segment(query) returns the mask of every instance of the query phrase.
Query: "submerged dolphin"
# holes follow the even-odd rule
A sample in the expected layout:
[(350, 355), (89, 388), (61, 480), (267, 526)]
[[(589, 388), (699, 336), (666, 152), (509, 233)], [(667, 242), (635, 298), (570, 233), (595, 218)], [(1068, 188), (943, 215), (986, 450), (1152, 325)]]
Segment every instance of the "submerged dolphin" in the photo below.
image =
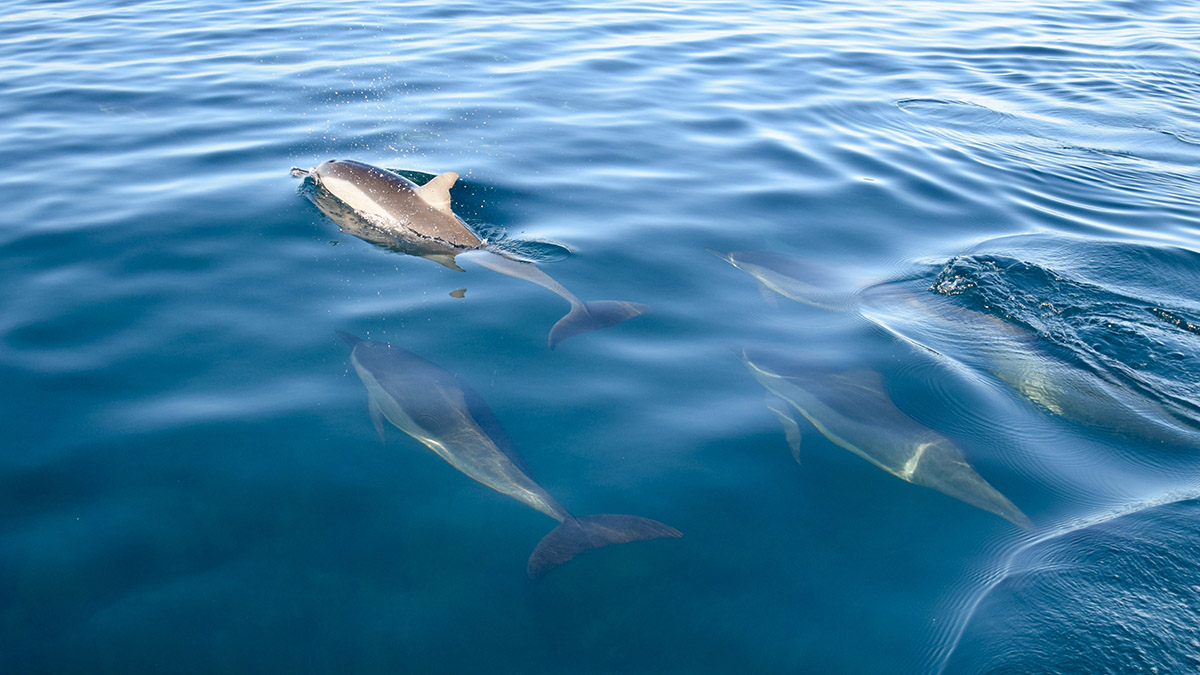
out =
[(964, 307), (929, 288), (929, 280), (921, 276), (870, 285), (850, 293), (825, 290), (816, 279), (827, 280), (826, 272), (783, 256), (743, 252), (724, 254), (710, 251), (758, 280), (762, 286), (787, 298), (827, 310), (853, 312), (907, 344), (956, 363), (964, 363), (990, 374), (1042, 411), (1117, 435), (1142, 439), (1174, 447), (1193, 447), (1200, 444), (1200, 434), (1159, 402), (1132, 391), (1107, 378), (1064, 361), (1041, 348), (1037, 334), (993, 315)]
[[(1030, 527), (1030, 521), (1017, 507), (980, 476), (966, 460), (961, 450), (947, 438), (920, 424), (900, 410), (885, 392), (881, 376), (877, 372), (867, 370), (856, 372), (812, 371), (802, 378), (782, 375), (753, 360), (743, 352), (743, 362), (758, 382), (771, 393), (790, 404), (832, 442), (905, 481), (932, 488), (969, 504), (998, 515), (1023, 528)], [(799, 430), (791, 418), (779, 409), (772, 409), (783, 421), (794, 455), (799, 447)]]
[(547, 341), (551, 350), (564, 339), (582, 333), (612, 326), (649, 311), (648, 305), (621, 301), (582, 301), (532, 263), (514, 259), (489, 246), (487, 241), (478, 237), (452, 210), (449, 190), (459, 178), (455, 172), (444, 173), (419, 186), (399, 174), (353, 160), (330, 160), (308, 170), (292, 167), (292, 176), (312, 178), (318, 189), (312, 199), (321, 211), (353, 235), (397, 251), (430, 259), (454, 270), (463, 271), (455, 262), (456, 255), (480, 250), (475, 262), (494, 271), (542, 286), (568, 301), (571, 310), (551, 328)]
[(680, 531), (659, 522), (638, 516), (606, 514), (574, 517), (528, 476), (502, 428), (482, 399), (455, 375), (403, 349), (382, 343), (364, 340), (339, 330), (338, 335), (352, 347), (351, 362), (368, 391), (370, 417), (382, 439), (384, 419), (431, 449), (435, 454), (469, 477), (562, 523), (540, 541), (528, 560), (527, 573), (534, 580), (583, 552), (611, 544), (667, 537), (682, 537)]
[[(781, 255), (753, 252), (740, 252), (722, 253), (712, 249), (705, 250), (727, 262), (736, 268), (745, 272), (759, 281), (765, 298), (773, 292), (789, 299), (823, 309), (835, 311), (845, 311), (854, 301), (853, 294), (827, 290), (828, 279), (835, 274), (833, 270), (819, 269), (814, 266), (800, 266), (797, 260)], [(804, 276), (815, 277), (825, 282), (806, 280)]]

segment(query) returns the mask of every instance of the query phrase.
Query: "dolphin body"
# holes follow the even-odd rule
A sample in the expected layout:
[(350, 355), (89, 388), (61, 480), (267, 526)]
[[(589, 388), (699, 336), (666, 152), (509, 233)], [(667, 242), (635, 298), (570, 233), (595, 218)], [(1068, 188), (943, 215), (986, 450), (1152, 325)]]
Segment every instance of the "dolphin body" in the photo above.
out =
[[(782, 375), (753, 360), (743, 352), (743, 363), (764, 388), (796, 409), (830, 441), (905, 481), (925, 486), (1002, 517), (1022, 528), (1030, 527), (1030, 521), (1017, 507), (980, 476), (966, 460), (961, 450), (949, 439), (922, 425), (901, 411), (884, 391), (881, 375), (871, 370), (841, 372), (813, 370), (800, 377)], [(793, 454), (798, 458), (799, 429), (795, 421), (783, 410), (772, 406), (772, 410), (783, 422)]]
[(570, 311), (551, 328), (547, 343), (551, 349), (564, 339), (582, 333), (616, 325), (651, 310), (647, 305), (621, 301), (582, 301), (532, 263), (513, 259), (488, 246), (488, 242), (478, 237), (452, 210), (449, 191), (459, 177), (455, 172), (446, 172), (419, 186), (399, 174), (357, 161), (334, 159), (307, 170), (296, 167), (291, 168), (292, 176), (312, 178), (318, 189), (312, 199), (319, 209), (351, 234), (389, 249), (429, 259), (457, 271), (464, 271), (454, 262), (457, 255), (472, 251), (482, 251), (473, 261), (496, 272), (535, 283), (557, 294), (570, 304)]
[(680, 532), (660, 522), (638, 516), (607, 514), (574, 517), (528, 475), (503, 429), (482, 399), (455, 375), (403, 349), (388, 344), (364, 340), (339, 330), (337, 334), (352, 347), (350, 361), (367, 389), (371, 419), (382, 440), (384, 419), (420, 442), (463, 474), (561, 522), (535, 548), (527, 563), (527, 574), (535, 581), (554, 568), (587, 551), (612, 544), (667, 537), (682, 537)]

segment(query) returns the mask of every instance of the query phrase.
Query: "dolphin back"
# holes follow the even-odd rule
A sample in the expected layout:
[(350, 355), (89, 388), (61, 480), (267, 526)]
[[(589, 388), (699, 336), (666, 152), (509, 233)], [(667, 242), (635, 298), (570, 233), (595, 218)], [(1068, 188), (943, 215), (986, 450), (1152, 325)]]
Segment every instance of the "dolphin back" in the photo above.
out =
[(530, 578), (538, 580), (555, 567), (571, 560), (581, 553), (613, 544), (660, 538), (677, 538), (683, 536), (678, 530), (654, 520), (633, 515), (599, 514), (575, 518), (568, 518), (541, 540), (529, 558), (527, 572)]

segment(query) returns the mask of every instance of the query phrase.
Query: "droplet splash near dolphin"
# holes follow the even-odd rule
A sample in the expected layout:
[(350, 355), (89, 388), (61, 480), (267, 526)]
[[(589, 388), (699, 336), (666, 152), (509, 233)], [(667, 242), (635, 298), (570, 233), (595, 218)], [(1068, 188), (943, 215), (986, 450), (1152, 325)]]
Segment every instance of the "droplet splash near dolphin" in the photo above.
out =
[(563, 340), (579, 334), (613, 326), (652, 310), (647, 304), (619, 301), (582, 301), (530, 261), (516, 260), (508, 253), (491, 245), (468, 227), (452, 210), (450, 191), (459, 175), (448, 171), (420, 186), (395, 172), (352, 160), (329, 160), (311, 169), (291, 168), (291, 176), (310, 179), (317, 188), (310, 196), (315, 205), (346, 232), (387, 249), (429, 259), (456, 271), (464, 271), (454, 260), (461, 254), (473, 251), (472, 261), (491, 270), (536, 284), (560, 296), (570, 304), (570, 310), (551, 328), (547, 344), (552, 350)]
[(457, 376), (399, 347), (361, 339), (347, 332), (336, 332), (351, 348), (350, 362), (367, 389), (371, 419), (378, 434), (383, 437), (385, 421), (404, 431), (465, 475), (559, 521), (560, 525), (544, 537), (533, 551), (527, 565), (527, 574), (536, 581), (554, 568), (587, 551), (613, 544), (660, 538), (681, 538), (680, 531), (652, 519), (629, 515), (605, 514), (574, 517), (529, 476), (501, 426), (483, 400)]

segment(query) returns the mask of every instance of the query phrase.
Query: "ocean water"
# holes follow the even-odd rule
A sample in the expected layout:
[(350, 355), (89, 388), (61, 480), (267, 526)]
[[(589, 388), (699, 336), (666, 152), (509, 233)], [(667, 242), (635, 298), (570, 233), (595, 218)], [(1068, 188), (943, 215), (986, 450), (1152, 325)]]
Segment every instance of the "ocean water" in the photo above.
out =
[[(1200, 665), (1200, 134), (1200, 9), (1191, 1), (836, 2), (152, 2), (9, 0), (0, 14), (0, 204), (0, 653), (8, 673), (257, 672), (783, 673), (1190, 672)], [(532, 582), (525, 559), (554, 521), (467, 478), (394, 427), (379, 442), (341, 330), (406, 349), (460, 376), (494, 412), (538, 482), (574, 513), (632, 513), (665, 522), (684, 535), (592, 551)], [(579, 298), (647, 303), (654, 312), (547, 347), (548, 330), (569, 308), (557, 295), (462, 260), (465, 272), (383, 248), (346, 233), (314, 206), (290, 170), (337, 157), (424, 175), (458, 171), (453, 209), (492, 241), (524, 252)], [(1026, 527), (928, 487), (916, 454), (906, 483), (845, 447), (874, 458), (911, 447), (947, 447), (1029, 521)], [(792, 388), (771, 400), (748, 364), (766, 364)]]

